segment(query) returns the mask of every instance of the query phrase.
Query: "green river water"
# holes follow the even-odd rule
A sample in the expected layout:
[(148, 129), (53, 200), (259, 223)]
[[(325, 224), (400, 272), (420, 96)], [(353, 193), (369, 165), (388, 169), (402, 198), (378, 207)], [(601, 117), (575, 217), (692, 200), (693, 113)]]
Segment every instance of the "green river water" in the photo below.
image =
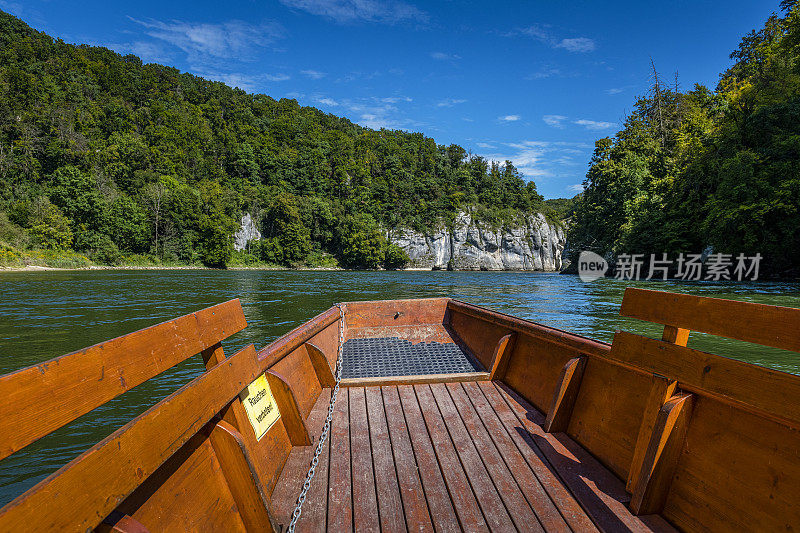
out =
[[(111, 270), (91, 271), (0, 272), (0, 375), (232, 298), (240, 297), (249, 327), (224, 343), (227, 353), (252, 342), (259, 348), (339, 301), (449, 296), (610, 343), (616, 328), (659, 337), (660, 327), (619, 317), (619, 307), (626, 285), (800, 308), (800, 282), (711, 283), (635, 282), (604, 279), (587, 284), (575, 277), (555, 274), (510, 272), (358, 272), (302, 271)], [(197, 356), (90, 413), (0, 463), (0, 507), (200, 373), (203, 364)], [(789, 372), (800, 373), (800, 355), (692, 333), (689, 346)], [(54, 391), (52, 402), (57, 406), (58, 394)]]

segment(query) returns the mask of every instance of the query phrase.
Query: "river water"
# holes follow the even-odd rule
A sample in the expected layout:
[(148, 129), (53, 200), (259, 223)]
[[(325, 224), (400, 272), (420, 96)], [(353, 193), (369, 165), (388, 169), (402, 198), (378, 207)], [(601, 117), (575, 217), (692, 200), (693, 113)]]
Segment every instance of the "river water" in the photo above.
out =
[[(626, 285), (800, 308), (800, 282), (713, 283), (709, 282), (623, 282), (607, 278), (586, 284), (574, 276), (539, 273), (505, 272), (376, 272), (156, 270), (109, 270), (97, 271), (0, 272), (0, 375), (233, 298), (240, 298), (249, 326), (224, 344), (227, 354), (252, 342), (259, 348), (339, 301), (449, 296), (610, 343), (616, 328), (660, 337), (660, 327), (617, 315)], [(99, 408), (0, 463), (0, 507), (203, 371), (199, 357), (193, 357), (175, 368)], [(800, 373), (800, 355), (692, 333), (688, 346), (789, 372)], [(58, 395), (54, 392), (51, 400), (57, 405)]]

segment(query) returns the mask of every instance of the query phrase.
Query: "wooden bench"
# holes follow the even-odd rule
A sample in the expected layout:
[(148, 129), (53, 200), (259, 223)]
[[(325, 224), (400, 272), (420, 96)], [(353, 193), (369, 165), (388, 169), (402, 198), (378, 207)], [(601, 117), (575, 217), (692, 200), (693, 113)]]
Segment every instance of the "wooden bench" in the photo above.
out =
[[(270, 515), (270, 494), (292, 444), (310, 444), (314, 437), (306, 428), (305, 419), (323, 386), (331, 386), (332, 376), (328, 361), (336, 358), (338, 313), (327, 312), (257, 353), (251, 344), (227, 359), (220, 342), (247, 327), (239, 300), (233, 300), (0, 377), (0, 460), (198, 353), (202, 357), (208, 371), (118, 430), (0, 510), (0, 531), (36, 530), (103, 531), (248, 530), (271, 531), (279, 528)], [(257, 439), (239, 395), (252, 382), (265, 372), (281, 416), (261, 439)]]

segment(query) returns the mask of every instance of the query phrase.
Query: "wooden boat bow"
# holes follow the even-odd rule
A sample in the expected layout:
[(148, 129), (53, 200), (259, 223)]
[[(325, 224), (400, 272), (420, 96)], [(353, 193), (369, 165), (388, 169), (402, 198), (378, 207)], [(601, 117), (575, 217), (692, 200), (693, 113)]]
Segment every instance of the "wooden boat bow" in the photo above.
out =
[[(786, 530), (800, 528), (800, 377), (688, 348), (692, 331), (800, 352), (800, 310), (710, 298), (628, 288), (619, 313), (664, 326), (660, 340), (620, 331), (608, 344), (448, 298), (346, 303), (343, 324), (335, 306), (257, 351), (251, 344), (228, 358), (221, 342), (247, 326), (240, 304), (234, 300), (0, 377), (0, 455), (3, 459), (193, 355), (200, 353), (207, 371), (0, 509), (0, 530), (209, 531), (282, 531), (287, 525), (326, 417), (342, 330), (348, 372), (333, 411), (330, 436), (322, 451), (297, 530), (500, 531)], [(404, 373), (404, 369), (463, 368), (466, 372)]]

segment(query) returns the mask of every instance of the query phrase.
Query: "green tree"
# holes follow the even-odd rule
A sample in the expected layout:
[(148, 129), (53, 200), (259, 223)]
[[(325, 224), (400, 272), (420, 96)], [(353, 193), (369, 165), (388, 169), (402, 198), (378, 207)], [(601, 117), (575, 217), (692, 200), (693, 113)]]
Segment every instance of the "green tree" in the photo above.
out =
[(384, 260), (386, 241), (377, 223), (371, 215), (361, 213), (348, 216), (344, 222), (340, 234), (343, 263), (349, 267), (373, 269), (378, 268)]

